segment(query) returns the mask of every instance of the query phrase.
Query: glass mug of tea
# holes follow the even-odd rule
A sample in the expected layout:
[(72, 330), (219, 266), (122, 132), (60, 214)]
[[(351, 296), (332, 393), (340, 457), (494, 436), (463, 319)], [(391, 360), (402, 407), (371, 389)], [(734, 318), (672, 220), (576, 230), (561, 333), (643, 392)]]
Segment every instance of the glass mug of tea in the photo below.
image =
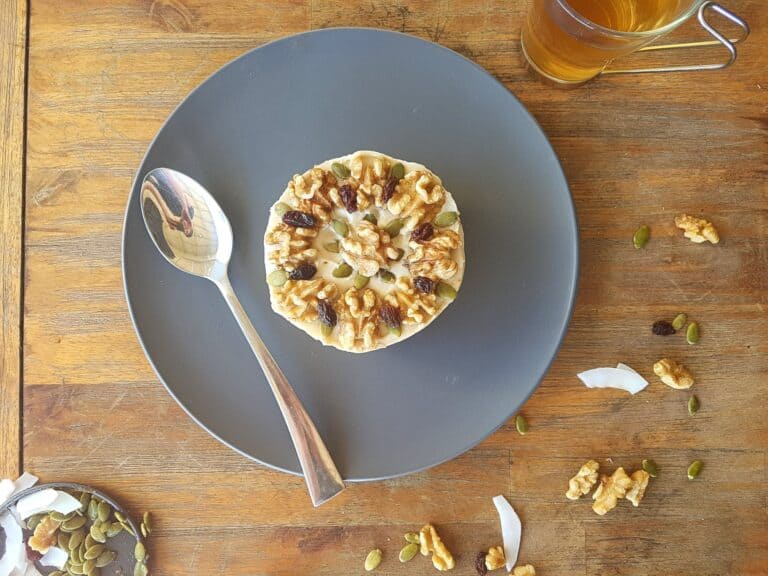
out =
[[(746, 22), (720, 5), (708, 0), (533, 0), (520, 36), (523, 55), (533, 69), (548, 80), (565, 85), (579, 85), (601, 74), (706, 70), (725, 68), (737, 58), (735, 44), (745, 39), (749, 32)], [(611, 66), (616, 58), (640, 50), (658, 50), (715, 45), (722, 44), (729, 52), (729, 59), (720, 63), (631, 69), (618, 69)], [(648, 46), (655, 40), (673, 30), (697, 13), (700, 25), (713, 36), (714, 40), (687, 43)], [(706, 18), (713, 11), (741, 28), (741, 37), (729, 40), (715, 29)]]

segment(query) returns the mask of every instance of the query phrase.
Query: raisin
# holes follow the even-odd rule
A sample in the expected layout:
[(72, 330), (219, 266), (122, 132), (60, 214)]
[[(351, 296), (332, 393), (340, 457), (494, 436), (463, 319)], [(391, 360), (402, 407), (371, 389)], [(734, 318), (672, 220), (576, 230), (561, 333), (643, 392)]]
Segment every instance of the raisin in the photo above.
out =
[(350, 213), (357, 211), (357, 195), (354, 189), (349, 184), (345, 184), (339, 188), (339, 193), (342, 200), (347, 211)]
[(418, 276), (413, 279), (413, 284), (416, 289), (420, 292), (427, 294), (433, 293), (436, 285), (435, 281), (427, 277), (423, 276)]
[(282, 220), (287, 225), (298, 228), (312, 228), (316, 226), (316, 218), (311, 214), (296, 210), (289, 210), (283, 215)]
[(411, 234), (410, 239), (417, 242), (423, 242), (429, 240), (433, 235), (434, 229), (431, 223), (427, 222), (420, 225), (413, 230)]
[(382, 197), (382, 203), (386, 203), (391, 199), (395, 192), (395, 189), (398, 183), (397, 179), (391, 176), (386, 182), (383, 188)]
[(316, 267), (312, 263), (305, 262), (297, 266), (294, 270), (290, 272), (288, 278), (291, 280), (309, 280), (315, 275), (317, 271)]
[(475, 561), (475, 567), (477, 572), (479, 576), (486, 576), (488, 571), (485, 562), (486, 553), (482, 551), (477, 554)]
[(329, 301), (320, 299), (318, 302), (317, 309), (320, 322), (325, 325), (333, 328), (337, 322), (337, 315), (332, 305)]
[(398, 308), (388, 303), (383, 303), (379, 311), (379, 316), (385, 323), (385, 324), (391, 328), (399, 328), (401, 323), (401, 316)]
[(658, 335), (665, 336), (673, 334), (677, 331), (675, 329), (671, 323), (665, 320), (660, 320), (653, 323), (652, 330), (653, 334)]

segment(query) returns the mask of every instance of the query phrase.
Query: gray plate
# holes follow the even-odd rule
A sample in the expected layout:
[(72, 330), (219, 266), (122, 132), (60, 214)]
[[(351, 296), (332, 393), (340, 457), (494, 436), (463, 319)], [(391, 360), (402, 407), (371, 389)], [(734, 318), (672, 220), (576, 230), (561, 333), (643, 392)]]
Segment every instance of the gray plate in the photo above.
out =
[[(414, 472), (455, 457), (486, 437), (518, 409), (535, 388), (556, 353), (570, 315), (577, 279), (577, 229), (572, 201), (557, 158), (540, 128), (518, 100), (482, 68), (446, 48), (403, 34), (367, 29), (330, 29), (288, 37), (253, 50), (219, 70), (185, 99), (158, 133), (138, 171), (126, 215), (123, 244), (124, 283), (131, 313), (144, 350), (167, 389), (196, 421), (217, 438), (248, 457), (280, 470), (296, 473), (300, 470), (285, 426), (258, 365), (214, 285), (183, 274), (165, 262), (148, 238), (138, 209), (139, 181), (150, 169), (164, 165), (187, 173), (213, 193), (233, 224), (235, 246), (230, 270), (234, 286), (253, 322), (314, 419), (345, 479), (352, 481), (379, 479)], [(466, 235), (467, 271), (459, 297), (430, 327), (403, 343), (373, 353), (354, 355), (323, 347), (271, 311), (264, 277), (262, 240), (269, 208), (292, 176), (323, 160), (366, 148), (427, 165), (438, 174), (459, 203)]]

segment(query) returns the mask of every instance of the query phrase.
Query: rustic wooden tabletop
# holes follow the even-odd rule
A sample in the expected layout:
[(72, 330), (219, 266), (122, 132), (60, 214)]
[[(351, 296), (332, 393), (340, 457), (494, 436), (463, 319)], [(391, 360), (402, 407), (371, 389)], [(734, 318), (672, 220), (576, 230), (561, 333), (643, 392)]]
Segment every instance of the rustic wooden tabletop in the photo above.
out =
[[(732, 68), (719, 72), (602, 78), (577, 90), (558, 91), (534, 79), (523, 66), (518, 38), (527, 3), (505, 0), (323, 1), (91, 0), (5, 0), (0, 3), (0, 310), (0, 475), (11, 476), (26, 468), (47, 480), (82, 481), (105, 489), (135, 511), (153, 510), (157, 526), (151, 544), (153, 574), (361, 575), (366, 552), (377, 546), (386, 552), (380, 574), (427, 574), (434, 569), (422, 558), (403, 566), (396, 558), (404, 532), (434, 521), (458, 559), (457, 574), (472, 575), (474, 554), (501, 539), (491, 496), (503, 493), (517, 507), (525, 527), (520, 560), (534, 565), (540, 575), (768, 575), (768, 322), (768, 31), (768, 15), (761, 0), (723, 0), (752, 25), (753, 32)], [(508, 86), (538, 119), (560, 156), (577, 206), (581, 235), (581, 284), (573, 321), (557, 360), (523, 410), (530, 424), (530, 434), (520, 437), (511, 422), (469, 453), (434, 469), (402, 479), (354, 486), (323, 508), (312, 510), (301, 479), (272, 472), (228, 450), (195, 425), (163, 389), (143, 355), (129, 320), (121, 283), (120, 238), (126, 198), (143, 152), (167, 115), (191, 89), (228, 60), (271, 39), (309, 29), (352, 25), (396, 29), (444, 44), (478, 62)], [(638, 509), (624, 503), (603, 518), (594, 514), (587, 501), (570, 502), (563, 498), (568, 479), (589, 457), (599, 460), (605, 469), (638, 467), (643, 458), (654, 458), (661, 469)], [(575, 377), (577, 371), (625, 361), (653, 380), (650, 387), (635, 397), (616, 390), (587, 390)], [(686, 412), (687, 392), (671, 390), (652, 377), (651, 364), (667, 354), (684, 361), (695, 372), (701, 409), (694, 417)], [(650, 335), (650, 323), (681, 311), (700, 321), (703, 335), (697, 346)], [(718, 246), (691, 244), (673, 227), (673, 215), (683, 212), (709, 215), (724, 238)], [(631, 234), (642, 223), (652, 226), (652, 238), (645, 250), (632, 249)], [(689, 482), (684, 471), (695, 457), (705, 462), (700, 478)]]

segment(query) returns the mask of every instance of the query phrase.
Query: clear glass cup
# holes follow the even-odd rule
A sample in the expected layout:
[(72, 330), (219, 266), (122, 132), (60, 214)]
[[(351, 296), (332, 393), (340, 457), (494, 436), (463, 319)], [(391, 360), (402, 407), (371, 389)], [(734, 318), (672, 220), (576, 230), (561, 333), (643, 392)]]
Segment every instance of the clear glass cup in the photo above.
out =
[[(522, 30), (521, 43), (523, 54), (533, 70), (549, 80), (559, 84), (576, 85), (586, 82), (602, 73), (659, 72), (715, 69), (730, 65), (736, 58), (735, 44), (744, 40), (749, 32), (747, 24), (737, 16), (712, 1), (704, 0), (533, 0)], [(611, 63), (619, 57), (639, 50), (679, 48), (722, 44), (731, 53), (728, 61), (712, 64), (619, 70), (610, 68)], [(716, 39), (702, 42), (649, 47), (652, 42), (675, 29), (698, 12), (699, 23)], [(740, 38), (728, 40), (707, 21), (707, 11), (713, 11), (739, 26), (743, 32)]]

